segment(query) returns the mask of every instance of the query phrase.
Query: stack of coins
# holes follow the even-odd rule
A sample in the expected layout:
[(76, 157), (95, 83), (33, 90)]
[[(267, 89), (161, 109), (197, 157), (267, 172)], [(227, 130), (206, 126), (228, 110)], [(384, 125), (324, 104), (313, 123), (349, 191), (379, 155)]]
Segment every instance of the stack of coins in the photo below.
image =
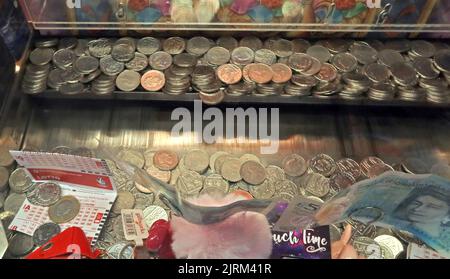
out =
[(292, 76), (291, 80), (285, 86), (285, 92), (287, 95), (300, 96), (307, 96), (311, 95), (311, 92), (312, 88), (318, 84), (318, 81), (315, 77), (311, 76), (306, 76), (298, 74)]
[(336, 93), (341, 92), (343, 87), (341, 83), (340, 84), (340, 79), (337, 79), (333, 82), (320, 82), (318, 85), (317, 84), (313, 90), (313, 96), (320, 98), (328, 98), (333, 97)]
[(191, 85), (191, 80), (190, 76), (192, 73), (197, 63), (197, 57), (187, 53), (182, 53), (176, 55), (173, 60), (173, 65), (171, 66), (164, 72), (166, 76), (166, 83), (163, 89), (164, 93), (172, 95), (176, 95), (183, 94), (188, 92)]
[(419, 84), (420, 87), (426, 90), (426, 98), (429, 102), (438, 103), (447, 103), (450, 92), (448, 86), (448, 84), (446, 80), (442, 78), (437, 78), (439, 79), (420, 79)]
[(92, 84), (91, 90), (93, 94), (100, 95), (105, 95), (112, 94), (114, 91), (116, 87), (115, 88), (115, 83), (116, 77), (114, 76), (110, 76), (103, 74), (101, 74), (98, 78), (93, 81)]
[(436, 68), (437, 69), (442, 72), (445, 78), (450, 85), (450, 50), (446, 49), (444, 49), (437, 52), (434, 58), (433, 64)]
[(192, 81), (194, 89), (201, 92), (208, 93), (213, 93), (218, 91), (222, 85), (220, 81), (216, 78), (216, 74), (214, 68), (210, 66), (203, 65), (195, 66), (192, 76)]
[(396, 91), (396, 87), (389, 83), (376, 83), (378, 84), (373, 84), (370, 88), (368, 94), (369, 99), (379, 101), (393, 100), (395, 96)]
[(365, 92), (367, 92), (370, 86), (370, 81), (365, 75), (357, 73), (347, 73), (343, 75), (343, 79), (345, 84), (343, 89), (339, 94), (339, 96), (345, 99), (358, 99), (362, 97)]
[(433, 44), (429, 42), (422, 40), (415, 40), (410, 42), (410, 47), (411, 47), (407, 54), (410, 59), (413, 60), (416, 58), (421, 57), (428, 58), (434, 56), (436, 50)]
[(254, 83), (245, 81), (241, 81), (241, 82), (234, 84), (229, 85), (224, 91), (226, 95), (233, 96), (239, 96), (251, 94), (255, 88), (256, 85)]
[(29, 64), (26, 68), (24, 77), (22, 81), (22, 89), (24, 93), (29, 94), (37, 94), (41, 93), (45, 91), (47, 87), (47, 79), (49, 74), (50, 64), (39, 65)]
[(427, 91), (422, 88), (412, 87), (406, 87), (400, 86), (396, 88), (398, 89), (397, 94), (398, 99), (405, 101), (422, 101), (426, 96), (426, 92)]
[(284, 85), (282, 84), (271, 82), (273, 83), (261, 84), (256, 83), (256, 90), (254, 91), (254, 95), (257, 96), (265, 96), (276, 95), (280, 95), (283, 93), (283, 89)]

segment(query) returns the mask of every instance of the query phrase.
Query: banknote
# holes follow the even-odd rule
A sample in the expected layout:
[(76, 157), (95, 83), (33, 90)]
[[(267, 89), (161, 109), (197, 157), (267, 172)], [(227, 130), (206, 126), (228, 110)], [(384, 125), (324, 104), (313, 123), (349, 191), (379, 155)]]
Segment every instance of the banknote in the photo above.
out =
[(446, 257), (450, 257), (450, 181), (436, 175), (413, 175), (397, 172), (389, 172), (375, 178), (362, 181), (336, 195), (333, 199), (323, 205), (315, 215), (316, 223), (323, 225), (343, 221), (350, 218), (380, 226), (390, 227), (411, 232), (431, 247)]

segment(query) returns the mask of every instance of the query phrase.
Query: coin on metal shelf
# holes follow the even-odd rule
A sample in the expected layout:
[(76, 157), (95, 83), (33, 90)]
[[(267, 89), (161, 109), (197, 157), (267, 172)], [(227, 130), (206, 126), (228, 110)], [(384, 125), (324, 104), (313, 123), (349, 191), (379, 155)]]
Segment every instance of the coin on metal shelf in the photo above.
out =
[(242, 77), (242, 73), (241, 69), (237, 66), (233, 64), (225, 64), (220, 66), (217, 70), (217, 75), (219, 79), (223, 82), (227, 84), (234, 84), (240, 81)]
[(261, 63), (269, 65), (276, 63), (277, 59), (277, 58), (274, 52), (268, 49), (260, 49), (254, 52), (254, 61), (257, 63)]
[(154, 205), (146, 207), (143, 211), (143, 214), (144, 220), (148, 228), (151, 228), (154, 222), (158, 220), (168, 220), (168, 215), (166, 211), (162, 207)]
[(298, 72), (304, 72), (310, 69), (314, 62), (312, 57), (306, 54), (300, 53), (295, 53), (289, 57), (287, 65), (294, 70)]
[(283, 168), (286, 174), (287, 174), (294, 177), (303, 175), (306, 172), (307, 168), (307, 164), (304, 158), (301, 156), (297, 154), (292, 154), (285, 157), (282, 162)]
[(270, 66), (272, 70), (273, 73), (272, 82), (277, 83), (284, 83), (289, 81), (292, 77), (292, 71), (289, 67), (284, 64), (279, 63), (275, 63)]
[(106, 55), (100, 59), (100, 68), (104, 74), (111, 76), (115, 76), (117, 75), (124, 70), (124, 64), (125, 63), (116, 61), (111, 55)]
[(256, 198), (259, 199), (268, 199), (272, 198), (276, 191), (275, 187), (273, 183), (266, 179), (262, 184), (258, 185), (250, 185), (249, 188), (250, 193)]
[(411, 49), (410, 51), (415, 55), (419, 56), (420, 57), (427, 57), (427, 58), (431, 57), (435, 54), (436, 50), (433, 44), (427, 41), (423, 40), (412, 40), (411, 42), (410, 40)]
[(61, 227), (57, 224), (53, 223), (49, 222), (51, 223), (45, 223), (41, 225), (34, 231), (33, 236), (32, 238), (35, 245), (39, 247), (45, 244), (46, 243), (55, 236), (59, 234), (61, 231)]
[(242, 166), (242, 161), (237, 158), (236, 158), (230, 157), (232, 158), (227, 158), (223, 163), (221, 168), (220, 173), (224, 178), (231, 182), (237, 182), (241, 180), (242, 178), (240, 174), (241, 164)]
[(11, 190), (12, 191), (19, 194), (24, 193), (28, 191), (32, 188), (33, 184), (32, 178), (28, 173), (26, 169), (22, 168), (19, 168), (14, 171), (11, 174), (9, 178), (9, 186)]
[(210, 41), (207, 38), (199, 36), (195, 36), (197, 37), (193, 37), (187, 41), (186, 48), (186, 52), (196, 56), (200, 56), (204, 54), (210, 49), (211, 45)]
[(35, 205), (46, 207), (50, 206), (56, 203), (61, 197), (61, 188), (58, 184), (51, 182), (41, 183), (36, 185), (31, 191), (26, 194), (29, 202)]
[(84, 55), (86, 56), (81, 56), (77, 58), (74, 64), (74, 66), (76, 70), (83, 74), (88, 74), (93, 72), (99, 68), (99, 61), (97, 58), (90, 56)]
[(154, 166), (161, 170), (165, 171), (169, 171), (172, 170), (178, 165), (179, 161), (178, 155), (175, 152), (167, 150), (159, 150), (154, 154), (153, 158), (153, 162)]
[(116, 79), (116, 87), (123, 91), (128, 92), (134, 91), (141, 83), (141, 75), (137, 72), (129, 70), (124, 70), (124, 71), (120, 73)]
[(336, 172), (335, 174), (330, 177), (329, 186), (330, 184), (330, 190), (336, 192), (336, 193), (351, 186), (356, 183), (356, 180), (350, 173), (346, 172)]
[(135, 48), (131, 45), (127, 43), (123, 43), (119, 44), (115, 44), (112, 49), (111, 54), (111, 55), (116, 61), (123, 62), (127, 62), (134, 58)]
[(102, 71), (99, 69), (89, 74), (85, 75), (84, 75), (80, 78), (80, 82), (85, 84), (95, 80), (98, 77), (102, 74)]
[(369, 45), (359, 44), (353, 44), (350, 48), (350, 53), (357, 59), (359, 63), (364, 64), (362, 65), (370, 64), (377, 61), (377, 58), (378, 52), (370, 46)]
[(251, 80), (259, 84), (267, 83), (271, 81), (273, 77), (273, 72), (271, 67), (265, 64), (259, 63), (255, 63), (250, 66), (248, 74), (250, 79)]
[(293, 52), (296, 53), (306, 53), (307, 49), (312, 45), (306, 40), (302, 39), (295, 39), (291, 41), (292, 43)]
[(240, 174), (243, 180), (248, 183), (254, 185), (258, 185), (262, 183), (266, 178), (266, 172), (264, 166), (263, 167), (260, 163), (253, 161), (246, 161), (241, 165)]
[(192, 150), (187, 153), (184, 157), (184, 161), (185, 167), (189, 170), (195, 171), (199, 173), (201, 173), (205, 172), (209, 165), (209, 156), (207, 152), (202, 150)]
[(110, 54), (112, 49), (111, 41), (105, 38), (101, 38), (101, 39), (90, 41), (88, 44), (89, 53), (93, 56), (97, 58), (101, 58), (106, 56)]
[(279, 57), (288, 57), (293, 54), (293, 45), (291, 41), (289, 40), (283, 39), (279, 39), (274, 42), (274, 50), (275, 54)]
[(173, 59), (173, 63), (177, 66), (182, 67), (192, 67), (196, 66), (198, 58), (195, 56), (188, 53), (180, 53), (182, 54), (175, 55)]
[(203, 104), (210, 105), (216, 105), (222, 102), (225, 96), (225, 95), (224, 91), (220, 89), (219, 91), (212, 93), (206, 93), (199, 91), (199, 96), (202, 101)]
[(434, 64), (438, 70), (439, 70), (445, 73), (450, 73), (450, 50), (441, 50), (436, 53), (434, 57)]
[(336, 68), (332, 65), (327, 63), (323, 63), (319, 71), (315, 76), (315, 77), (321, 81), (328, 82), (330, 82), (336, 79), (337, 77), (337, 72)]
[(255, 51), (262, 48), (263, 46), (262, 40), (255, 36), (244, 36), (239, 42), (239, 46), (242, 47), (247, 47)]
[(57, 38), (39, 38), (41, 39), (37, 39), (34, 43), (37, 48), (46, 48), (44, 47), (51, 48), (57, 46), (59, 41)]
[(308, 76), (316, 75), (320, 71), (322, 67), (322, 63), (317, 59), (313, 57), (311, 57), (312, 63), (310, 67), (306, 70), (305, 71), (301, 71), (302, 74)]
[(132, 70), (138, 72), (144, 70), (148, 65), (148, 60), (147, 56), (139, 52), (135, 52), (134, 57), (134, 58), (129, 61), (125, 64), (125, 67), (130, 70)]
[(234, 64), (241, 65), (247, 65), (253, 62), (254, 60), (254, 51), (250, 48), (241, 46), (234, 49), (231, 54), (231, 60)]
[(16, 233), (9, 241), (8, 251), (10, 252), (12, 256), (18, 257), (22, 257), (28, 254), (33, 251), (34, 247), (34, 243), (32, 237), (23, 233)]
[(144, 89), (148, 91), (158, 91), (163, 88), (166, 82), (165, 78), (164, 73), (161, 72), (156, 70), (150, 70), (143, 74), (141, 80), (141, 84)]
[(73, 37), (64, 37), (66, 38), (61, 38), (59, 41), (58, 48), (61, 49), (65, 48), (72, 49), (76, 47), (78, 43), (78, 39)]
[(78, 214), (80, 210), (80, 203), (76, 197), (72, 196), (64, 196), (53, 205), (49, 207), (48, 211), (49, 219), (58, 224), (66, 223), (74, 219)]
[(376, 63), (372, 63), (365, 66), (363, 69), (364, 74), (372, 81), (376, 83), (384, 82), (388, 80), (390, 76), (390, 72), (388, 68), (385, 66), (381, 64)]
[(24, 194), (10, 193), (5, 200), (4, 203), (3, 207), (4, 211), (13, 212), (11, 213), (17, 214), (17, 213), (20, 209), (23, 203), (26, 199), (26, 195)]
[(77, 57), (74, 52), (70, 49), (60, 49), (53, 54), (53, 63), (59, 68), (65, 69), (66, 68), (72, 65)]
[(345, 158), (340, 160), (336, 162), (339, 171), (343, 172), (347, 172), (351, 174), (355, 179), (358, 179), (361, 175), (362, 172), (360, 167), (358, 163), (352, 159), (348, 158)]
[(223, 47), (227, 49), (231, 52), (232, 51), (239, 46), (239, 44), (237, 40), (233, 37), (229, 36), (221, 36), (223, 37), (219, 37), (216, 42), (217, 45)]
[(145, 160), (142, 153), (139, 151), (128, 149), (122, 149), (117, 155), (117, 157), (121, 160), (131, 164), (139, 168), (143, 168), (144, 164), (145, 164)]
[(314, 46), (309, 47), (306, 53), (310, 56), (315, 58), (319, 60), (321, 63), (325, 63), (326, 62), (331, 58), (331, 55), (328, 49), (322, 46), (318, 45), (314, 45)]
[(390, 67), (395, 64), (397, 63), (404, 62), (404, 58), (403, 57), (399, 52), (389, 49), (387, 49), (380, 51), (378, 54), (378, 59), (380, 63), (386, 66)]
[(354, 71), (356, 69), (358, 62), (357, 60), (352, 54), (348, 53), (339, 53), (334, 56), (331, 61), (334, 66), (341, 72), (345, 73)]
[(335, 171), (336, 169), (336, 164), (333, 158), (326, 154), (318, 154), (308, 161), (309, 165), (309, 166), (313, 172), (318, 173), (327, 177), (331, 176)]
[(150, 55), (157, 51), (161, 48), (161, 44), (159, 40), (159, 39), (151, 37), (143, 37), (145, 38), (141, 38), (137, 43), (137, 51), (145, 55)]
[(225, 180), (221, 175), (217, 174), (214, 174), (207, 176), (204, 181), (203, 190), (209, 189), (206, 191), (213, 189), (212, 192), (216, 191), (222, 194), (224, 194), (228, 193), (230, 187), (228, 181)]
[(438, 77), (440, 73), (440, 71), (433, 65), (433, 61), (431, 59), (423, 57), (418, 57), (413, 60), (413, 64), (412, 65), (415, 70), (416, 70), (418, 75), (423, 78), (430, 79), (434, 79)]
[(169, 53), (162, 51), (158, 51), (154, 53), (149, 57), (149, 63), (152, 68), (156, 70), (161, 70), (161, 71), (166, 69), (169, 68), (173, 61), (172, 57)]
[(216, 46), (217, 47), (213, 47), (210, 49), (208, 51), (205, 55), (205, 57), (209, 64), (216, 65), (222, 65), (228, 63), (231, 57), (230, 52), (226, 49), (222, 47)]
[(59, 87), (59, 92), (64, 95), (75, 95), (83, 93), (85, 89), (85, 87), (82, 83), (78, 82), (76, 83), (68, 83), (61, 85), (60, 89)]
[(414, 85), (418, 82), (417, 75), (417, 74), (414, 68), (403, 62), (399, 62), (401, 63), (396, 63), (391, 65), (391, 69), (392, 75), (394, 78), (395, 82), (403, 86), (410, 86)]
[(134, 208), (135, 203), (135, 199), (132, 193), (125, 191), (120, 191), (117, 193), (117, 197), (111, 209), (112, 212), (116, 214), (120, 214), (122, 209), (130, 209)]
[(54, 50), (50, 48), (35, 48), (30, 54), (29, 58), (31, 63), (32, 63), (36, 65), (44, 65), (49, 63), (52, 59), (54, 54)]

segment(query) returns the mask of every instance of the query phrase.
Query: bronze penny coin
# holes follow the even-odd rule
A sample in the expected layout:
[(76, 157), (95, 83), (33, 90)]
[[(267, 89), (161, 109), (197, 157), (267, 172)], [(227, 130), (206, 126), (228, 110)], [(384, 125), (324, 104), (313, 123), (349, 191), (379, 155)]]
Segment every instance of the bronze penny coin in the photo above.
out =
[(155, 153), (153, 157), (153, 162), (156, 167), (161, 170), (168, 171), (172, 170), (177, 166), (179, 161), (178, 156), (176, 153), (168, 150), (160, 150)]
[(251, 80), (255, 82), (260, 84), (267, 83), (271, 81), (273, 76), (273, 72), (271, 67), (265, 64), (259, 63), (255, 63), (249, 68), (249, 72), (248, 73)]
[(232, 64), (225, 64), (220, 66), (217, 70), (217, 75), (219, 79), (223, 82), (227, 84), (234, 84), (240, 81), (242, 77), (242, 72), (240, 68), (236, 65)]
[(292, 70), (286, 65), (281, 63), (277, 63), (272, 65), (271, 66), (273, 73), (272, 81), (276, 83), (284, 83), (288, 81), (292, 78)]
[(141, 84), (144, 89), (148, 91), (159, 91), (165, 84), (165, 77), (163, 73), (159, 71), (155, 70), (150, 70), (143, 75), (141, 79)]

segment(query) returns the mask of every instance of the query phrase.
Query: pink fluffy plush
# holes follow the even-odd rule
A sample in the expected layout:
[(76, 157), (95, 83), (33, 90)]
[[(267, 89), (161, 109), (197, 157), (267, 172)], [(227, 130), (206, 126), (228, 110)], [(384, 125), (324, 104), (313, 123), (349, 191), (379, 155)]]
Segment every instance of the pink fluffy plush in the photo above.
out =
[[(200, 259), (264, 259), (270, 256), (272, 248), (272, 237), (270, 227), (266, 218), (263, 214), (252, 212), (239, 212), (219, 223), (204, 225), (193, 224), (180, 217), (173, 216), (171, 223), (173, 238), (172, 248), (177, 258)], [(223, 206), (243, 199), (243, 198), (230, 194), (224, 197), (218, 198), (206, 194), (188, 201), (198, 205), (209, 206)]]

